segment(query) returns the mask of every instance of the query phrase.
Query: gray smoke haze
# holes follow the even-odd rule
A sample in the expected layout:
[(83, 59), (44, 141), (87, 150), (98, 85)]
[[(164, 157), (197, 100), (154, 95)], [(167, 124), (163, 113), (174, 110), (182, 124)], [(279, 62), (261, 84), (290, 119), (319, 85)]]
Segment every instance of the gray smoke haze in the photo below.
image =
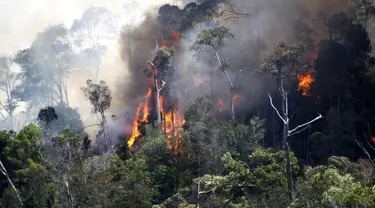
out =
[[(198, 60), (189, 48), (194, 41), (196, 36), (201, 30), (223, 25), (227, 26), (235, 36), (235, 40), (228, 40), (226, 47), (222, 49), (222, 57), (228, 58), (234, 64), (229, 76), (234, 77), (247, 51), (248, 55), (244, 63), (244, 71), (241, 75), (237, 89), (241, 94), (243, 99), (238, 107), (239, 111), (247, 111), (252, 109), (260, 100), (269, 84), (260, 81), (250, 76), (249, 72), (259, 67), (260, 53), (273, 47), (281, 38), (291, 42), (295, 41), (295, 24), (303, 18), (316, 32), (315, 37), (324, 37), (326, 32), (324, 26), (324, 21), (347, 7), (347, 1), (331, 0), (232, 0), (242, 12), (251, 14), (250, 18), (225, 20), (221, 17), (215, 22), (201, 21), (203, 9), (212, 7), (219, 0), (197, 1), (204, 4), (204, 8), (185, 0), (163, 0), (124, 2), (113, 0), (104, 1), (94, 0), (75, 1), (71, 0), (40, 0), (36, 1), (16, 0), (11, 2), (5, 1), (0, 3), (0, 31), (0, 54), (11, 55), (21, 49), (29, 48), (38, 33), (43, 31), (49, 25), (63, 24), (69, 29), (75, 19), (80, 19), (85, 10), (92, 6), (105, 7), (112, 12), (118, 14), (122, 12), (124, 16), (118, 23), (122, 30), (110, 40), (102, 43), (108, 48), (105, 54), (101, 59), (99, 79), (107, 82), (113, 94), (113, 103), (108, 115), (117, 114), (117, 120), (108, 122), (115, 134), (129, 133), (131, 120), (134, 116), (136, 106), (141, 102), (149, 86), (146, 77), (141, 71), (145, 64), (152, 59), (155, 53), (154, 37), (166, 40), (170, 39), (170, 30), (180, 31), (183, 37), (177, 46), (178, 51), (173, 59), (173, 64), (176, 70), (172, 78), (167, 80), (171, 89), (170, 94), (181, 108), (186, 108), (190, 102), (201, 96), (212, 95), (222, 97), (228, 106), (230, 98), (228, 84), (223, 76), (221, 71), (217, 71), (217, 64), (205, 55), (201, 55)], [(81, 90), (88, 78), (93, 78), (94, 69), (86, 69), (75, 70), (66, 78), (69, 104), (73, 108), (77, 108), (82, 117), (85, 126), (96, 123), (97, 118), (90, 113), (91, 106), (85, 99)], [(170, 12), (181, 13), (184, 18), (175, 25), (162, 23), (158, 12), (161, 7), (164, 15)], [(20, 126), (25, 125), (25, 114), (20, 114)], [(90, 128), (90, 135), (96, 135), (97, 128)], [(84, 64), (92, 63), (92, 57), (88, 57)], [(167, 3), (179, 7), (165, 6)], [(198, 24), (190, 24), (194, 20)], [(129, 6), (135, 2), (136, 6)]]
[[(177, 30), (181, 33), (183, 37), (180, 43), (176, 45), (177, 49), (176, 55), (173, 59), (173, 64), (176, 70), (172, 78), (167, 80), (171, 89), (170, 94), (178, 103), (180, 107), (185, 108), (192, 101), (199, 97), (209, 95), (219, 96), (223, 98), (227, 107), (229, 106), (230, 96), (228, 84), (225, 78), (215, 62), (208, 56), (200, 53), (199, 58), (194, 57), (195, 52), (189, 50), (195, 39), (197, 34), (204, 29), (214, 28), (218, 25), (223, 25), (229, 28), (235, 36), (235, 40), (228, 40), (226, 45), (221, 52), (222, 58), (227, 58), (232, 62), (233, 66), (229, 73), (230, 77), (234, 80), (237, 71), (243, 62), (244, 70), (239, 79), (238, 90), (241, 94), (243, 99), (236, 110), (243, 111), (248, 111), (261, 101), (265, 94), (265, 90), (272, 84), (263, 82), (250, 76), (250, 72), (259, 67), (260, 56), (262, 52), (271, 49), (281, 40), (293, 43), (297, 40), (296, 28), (299, 23), (303, 22), (309, 25), (314, 31), (313, 37), (317, 39), (326, 37), (326, 30), (324, 26), (324, 21), (329, 19), (333, 15), (345, 9), (348, 5), (348, 1), (332, 0), (319, 0), (315, 1), (303, 0), (237, 0), (233, 2), (242, 13), (250, 13), (251, 17), (244, 19), (231, 19), (227, 20), (223, 17), (211, 22), (196, 20), (202, 14), (198, 6), (189, 4), (185, 8), (180, 6), (179, 8), (167, 5), (162, 6), (159, 11), (150, 9), (148, 18), (133, 30), (133, 35), (129, 37), (129, 32), (125, 28), (122, 33), (122, 38), (128, 42), (124, 41), (122, 47), (122, 58), (127, 61), (129, 78), (120, 83), (118, 88), (123, 89), (123, 100), (127, 102), (129, 108), (133, 110), (143, 97), (149, 86), (145, 76), (141, 71), (145, 64), (153, 58), (155, 50), (154, 37), (167, 36), (166, 31)], [(212, 0), (201, 1), (202, 3), (211, 7), (222, 1)], [(188, 18), (195, 20), (198, 24), (186, 24)], [(133, 45), (129, 59), (129, 44)], [(170, 24), (165, 24), (166, 19), (172, 19)], [(243, 61), (246, 51), (248, 54), (247, 59)]]

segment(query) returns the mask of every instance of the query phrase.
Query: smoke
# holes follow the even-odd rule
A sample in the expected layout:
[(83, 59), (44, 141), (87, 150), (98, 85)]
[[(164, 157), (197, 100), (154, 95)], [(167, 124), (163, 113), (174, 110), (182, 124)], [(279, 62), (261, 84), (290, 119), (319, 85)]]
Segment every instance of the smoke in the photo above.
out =
[[(209, 10), (217, 7), (225, 0), (206, 0), (199, 3), (181, 2), (178, 6), (167, 4), (147, 10), (146, 17), (143, 22), (129, 30), (124, 26), (121, 36), (121, 51), (122, 57), (127, 67), (127, 76), (117, 85), (116, 89), (127, 108), (126, 112), (131, 119), (134, 115), (136, 107), (142, 101), (145, 94), (150, 86), (145, 75), (141, 69), (154, 58), (155, 54), (156, 41), (160, 44), (170, 39), (172, 31), (179, 31), (182, 35), (182, 40), (175, 44), (177, 51), (172, 63), (176, 70), (172, 78), (165, 78), (169, 86), (168, 96), (178, 104), (179, 108), (187, 108), (190, 102), (202, 96), (209, 96), (220, 97), (224, 99), (226, 107), (230, 104), (230, 92), (228, 83), (222, 72), (218, 69), (218, 65), (208, 54), (201, 54), (197, 57), (194, 51), (189, 50), (199, 32), (205, 29), (209, 29), (221, 25), (228, 27), (235, 36), (235, 40), (228, 40), (226, 45), (221, 52), (222, 58), (228, 58), (234, 66), (228, 72), (230, 78), (234, 81), (239, 68), (243, 64), (244, 70), (240, 76), (236, 91), (241, 94), (241, 101), (235, 108), (240, 112), (247, 112), (251, 111), (264, 100), (266, 92), (272, 88), (272, 82), (265, 82), (255, 78), (250, 73), (259, 67), (262, 52), (272, 49), (281, 39), (291, 43), (297, 41), (301, 36), (308, 35), (317, 40), (327, 37), (325, 22), (330, 19), (333, 15), (345, 10), (348, 6), (348, 2), (339, 0), (319, 0), (315, 1), (303, 0), (236, 0), (230, 1), (240, 13), (250, 14), (250, 17), (245, 19), (237, 18), (228, 19), (224, 16), (218, 17), (212, 21), (205, 18)], [(309, 34), (305, 31), (298, 28), (303, 22), (312, 29), (313, 33)], [(223, 13), (228, 14), (224, 7)]]
[[(122, 31), (110, 40), (103, 43), (107, 48), (107, 52), (101, 59), (99, 79), (106, 81), (112, 91), (113, 100), (109, 115), (117, 114), (116, 120), (109, 119), (109, 127), (116, 133), (128, 132), (136, 107), (143, 99), (149, 85), (145, 76), (141, 70), (147, 62), (152, 60), (155, 54), (155, 38), (160, 44), (171, 39), (171, 31), (177, 31), (182, 34), (182, 38), (176, 46), (176, 55), (173, 59), (173, 64), (176, 69), (174, 75), (166, 80), (170, 88), (169, 94), (180, 108), (186, 108), (190, 102), (201, 96), (223, 97), (228, 106), (230, 98), (228, 83), (220, 70), (218, 71), (217, 63), (208, 56), (203, 54), (195, 57), (195, 52), (189, 50), (190, 45), (194, 42), (196, 36), (201, 30), (215, 27), (220, 24), (228, 27), (235, 36), (235, 40), (228, 40), (227, 45), (221, 52), (221, 56), (230, 60), (234, 66), (228, 71), (230, 76), (233, 80), (241, 64), (245, 65), (244, 70), (241, 74), (237, 90), (243, 98), (241, 102), (236, 108), (240, 111), (251, 111), (261, 100), (270, 84), (263, 82), (250, 76), (251, 71), (259, 67), (260, 54), (264, 51), (270, 49), (281, 39), (292, 42), (296, 40), (296, 24), (302, 21), (306, 21), (315, 32), (314, 36), (320, 38), (326, 35), (324, 21), (328, 19), (334, 14), (346, 8), (348, 2), (337, 0), (232, 0), (242, 13), (250, 13), (250, 17), (246, 19), (232, 19), (226, 20), (222, 16), (213, 21), (207, 21), (205, 17), (210, 9), (215, 7), (225, 0), (211, 0), (192, 2), (185, 0), (170, 1), (164, 0), (123, 2), (115, 0), (102, 1), (94, 0), (75, 1), (71, 0), (41, 0), (35, 1), (16, 0), (0, 2), (0, 31), (0, 54), (13, 54), (17, 51), (28, 47), (35, 38), (37, 33), (43, 31), (47, 26), (63, 23), (68, 29), (73, 24), (73, 20), (80, 19), (85, 10), (91, 6), (104, 6), (114, 13), (118, 14), (122, 13), (122, 19), (118, 23)], [(90, 113), (91, 106), (84, 97), (80, 88), (84, 86), (87, 79), (92, 77), (93, 70), (75, 70), (67, 80), (68, 98), (70, 106), (78, 109), (86, 126), (96, 122), (97, 118)], [(98, 129), (88, 129), (93, 136)]]

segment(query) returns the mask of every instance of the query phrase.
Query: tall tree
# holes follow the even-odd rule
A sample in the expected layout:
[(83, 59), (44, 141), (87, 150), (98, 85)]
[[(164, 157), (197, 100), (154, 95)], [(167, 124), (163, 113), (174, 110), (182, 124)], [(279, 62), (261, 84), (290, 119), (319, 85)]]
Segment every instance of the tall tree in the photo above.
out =
[(94, 82), (97, 82), (99, 74), (102, 57), (106, 53), (107, 49), (103, 41), (107, 40), (114, 39), (118, 29), (117, 26), (118, 17), (105, 7), (90, 7), (83, 13), (80, 19), (76, 19), (70, 29), (70, 32), (73, 36), (75, 46), (81, 51), (78, 59), (76, 64), (80, 67), (86, 67), (95, 69), (95, 74), (93, 77)]
[[(232, 66), (229, 60), (222, 57), (220, 49), (224, 46), (225, 40), (229, 38), (234, 38), (234, 36), (229, 29), (223, 26), (217, 27), (218, 28), (204, 30), (200, 32), (197, 36), (196, 40), (190, 48), (198, 53), (203, 52), (208, 53), (217, 63), (219, 66), (219, 68), (223, 73), (228, 83), (231, 95), (231, 116), (234, 121), (235, 117), (235, 107), (234, 109), (235, 101), (235, 90), (241, 73), (243, 69), (243, 64), (242, 62), (237, 73), (234, 79), (230, 77), (228, 71)], [(246, 58), (247, 52), (244, 58)]]
[(281, 106), (282, 112), (280, 113), (273, 103), (272, 96), (268, 94), (270, 101), (271, 105), (281, 120), (283, 124), (282, 144), (284, 149), (286, 153), (286, 161), (287, 159), (286, 168), (286, 173), (288, 184), (289, 196), (289, 200), (292, 201), (294, 200), (294, 193), (293, 182), (292, 169), (290, 157), (290, 149), (289, 145), (288, 138), (289, 137), (306, 129), (310, 124), (322, 118), (321, 115), (310, 121), (300, 125), (293, 129), (290, 129), (290, 124), (288, 98), (288, 90), (285, 89), (285, 80), (290, 78), (291, 74), (295, 76), (297, 72), (305, 69), (304, 49), (304, 45), (300, 44), (288, 45), (284, 42), (280, 42), (274, 50), (268, 53), (265, 53), (263, 59), (263, 63), (260, 70), (271, 73), (276, 82), (277, 88), (282, 98)]
[(0, 101), (0, 108), (7, 113), (6, 117), (0, 110), (0, 116), (4, 119), (5, 119), (9, 118), (10, 122), (10, 128), (13, 129), (13, 117), (15, 109), (18, 107), (18, 101), (14, 95), (14, 91), (17, 84), (18, 78), (16, 75), (16, 73), (11, 71), (11, 66), (12, 62), (11, 58), (7, 57), (0, 57), (0, 89), (4, 94), (4, 98), (5, 96), (4, 102)]
[(127, 54), (127, 58), (128, 62), (130, 62), (132, 58), (132, 54), (134, 46), (132, 42), (133, 42), (134, 34), (133, 36), (134, 23), (136, 19), (137, 10), (139, 10), (139, 3), (138, 3), (134, 0), (124, 5), (123, 9), (123, 13), (121, 19), (125, 20), (125, 23), (122, 28), (121, 39), (125, 46), (125, 51)]
[(17, 96), (24, 101), (29, 101), (29, 104), (37, 106), (47, 103), (52, 106), (57, 103), (62, 103), (68, 105), (68, 96), (67, 85), (65, 79), (71, 70), (71, 63), (73, 54), (68, 35), (68, 30), (62, 25), (55, 25), (45, 29), (43, 32), (39, 33), (29, 48), (18, 52), (14, 61), (21, 66), (21, 71), (22, 83), (17, 88)]
[(87, 80), (86, 85), (87, 86), (82, 88), (82, 89), (84, 93), (87, 100), (91, 103), (92, 107), (92, 113), (97, 114), (95, 113), (99, 113), (101, 117), (100, 126), (101, 128), (99, 132), (98, 136), (103, 137), (104, 137), (105, 141), (104, 147), (104, 151), (107, 151), (112, 144), (112, 143), (108, 129), (105, 113), (110, 107), (112, 98), (110, 90), (106, 83), (104, 81), (100, 81), (100, 84), (96, 84), (91, 81), (93, 80)]

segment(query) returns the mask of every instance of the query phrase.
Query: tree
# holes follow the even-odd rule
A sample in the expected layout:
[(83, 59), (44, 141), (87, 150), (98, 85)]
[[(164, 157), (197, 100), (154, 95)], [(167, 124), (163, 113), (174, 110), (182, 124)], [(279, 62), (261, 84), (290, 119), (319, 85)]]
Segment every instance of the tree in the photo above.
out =
[(29, 48), (18, 52), (15, 58), (15, 62), (21, 66), (21, 72), (19, 75), (23, 80), (16, 90), (16, 95), (23, 101), (30, 101), (28, 104), (37, 106), (48, 103), (51, 107), (56, 103), (63, 103), (69, 105), (68, 98), (67, 85), (65, 79), (71, 70), (72, 60), (73, 54), (68, 35), (68, 30), (62, 25), (55, 25), (45, 29), (44, 31), (38, 34), (38, 35)]
[[(229, 87), (231, 95), (231, 114), (233, 121), (235, 118), (235, 111), (234, 107), (235, 101), (235, 91), (238, 81), (240, 74), (243, 69), (243, 62), (241, 65), (234, 80), (229, 77), (227, 70), (233, 66), (228, 60), (221, 57), (220, 49), (224, 46), (225, 40), (229, 38), (234, 38), (234, 36), (228, 29), (223, 26), (212, 29), (202, 30), (197, 36), (196, 40), (191, 47), (191, 50), (195, 51), (199, 54), (201, 52), (206, 52), (216, 61), (219, 66), (219, 68), (223, 73), (228, 82)], [(246, 58), (247, 52), (244, 58)]]
[(104, 7), (90, 7), (83, 13), (80, 19), (76, 19), (70, 29), (70, 33), (73, 35), (75, 46), (81, 49), (80, 60), (76, 60), (78, 65), (79, 66), (88, 67), (92, 67), (96, 69), (95, 75), (93, 78), (95, 84), (98, 80), (102, 56), (106, 54), (107, 48), (103, 43), (103, 41), (113, 39), (116, 34), (118, 29), (116, 25), (118, 19), (111, 11)]
[[(202, 185), (205, 191), (202, 191), (202, 195), (213, 194), (210, 198), (222, 204), (216, 206), (225, 207), (230, 204), (235, 205), (246, 204), (256, 206), (257, 201), (262, 202), (266, 198), (270, 198), (269, 194), (274, 189), (278, 187), (287, 187), (285, 173), (286, 164), (285, 157), (285, 152), (281, 151), (276, 152), (259, 148), (249, 156), (249, 162), (241, 161), (235, 158), (229, 153), (224, 154), (222, 158), (227, 173), (223, 176), (211, 175), (208, 174), (194, 180)], [(298, 172), (298, 167), (297, 160), (292, 153), (292, 162), (295, 172)], [(283, 194), (281, 190), (278, 195)], [(282, 202), (278, 201), (279, 206)]]
[(132, 207), (147, 208), (152, 206), (151, 200), (152, 198), (150, 174), (147, 170), (147, 162), (145, 158), (130, 158), (124, 162), (122, 161), (115, 155), (113, 159), (114, 161), (112, 167), (112, 185), (116, 187), (110, 193), (112, 206), (128, 207)]
[(306, 179), (299, 184), (298, 183), (297, 200), (290, 206), (294, 208), (301, 207), (370, 207), (374, 206), (374, 199), (375, 193), (373, 188), (367, 187), (362, 187), (359, 182), (354, 181), (354, 178), (349, 174), (341, 173), (333, 167), (319, 166), (315, 168), (308, 168), (306, 171)]
[(0, 101), (0, 105), (2, 109), (3, 110), (7, 113), (6, 117), (0, 110), (0, 116), (4, 118), (2, 119), (7, 119), (9, 116), (10, 122), (10, 128), (13, 129), (13, 117), (15, 109), (18, 107), (18, 101), (14, 95), (14, 91), (16, 86), (18, 83), (18, 78), (15, 73), (11, 71), (12, 60), (8, 57), (0, 57), (0, 89), (5, 95), (5, 101), (3, 102)]
[(128, 56), (127, 57), (127, 61), (131, 63), (133, 48), (132, 39), (133, 41), (133, 33), (134, 23), (136, 20), (136, 16), (137, 12), (135, 11), (139, 10), (139, 4), (134, 0), (129, 3), (125, 5), (124, 4), (123, 12), (124, 10), (123, 18), (121, 18), (126, 20), (126, 21), (122, 29), (121, 36), (121, 40), (125, 45), (125, 50)]
[(274, 106), (272, 98), (270, 94), (268, 94), (271, 106), (275, 111), (283, 123), (283, 131), (282, 142), (283, 148), (286, 153), (286, 158), (287, 162), (286, 173), (288, 181), (289, 199), (292, 202), (294, 198), (293, 177), (292, 174), (290, 158), (290, 149), (288, 141), (288, 137), (292, 136), (306, 129), (312, 123), (322, 118), (321, 115), (310, 121), (300, 125), (293, 129), (290, 129), (290, 120), (288, 110), (289, 109), (288, 102), (288, 91), (284, 87), (284, 80), (295, 74), (299, 70), (304, 70), (305, 64), (303, 57), (304, 47), (302, 44), (296, 44), (290, 46), (283, 42), (280, 42), (274, 50), (270, 52), (265, 54), (263, 58), (263, 63), (260, 69), (266, 72), (271, 73), (276, 82), (277, 88), (279, 92), (282, 97), (281, 110), (282, 108), (282, 114), (280, 114), (279, 110)]
[(81, 133), (84, 129), (83, 123), (81, 119), (80, 114), (74, 109), (62, 104), (58, 104), (57, 106), (53, 107), (47, 107), (41, 110), (38, 115), (38, 121), (41, 129), (45, 135), (57, 135), (61, 133), (66, 129), (69, 129), (77, 133)]
[(171, 64), (171, 59), (174, 55), (175, 51), (174, 47), (168, 48), (164, 47), (160, 48), (156, 40), (156, 55), (153, 60), (148, 63), (150, 65), (149, 69), (146, 69), (145, 72), (148, 72), (147, 76), (153, 76), (154, 85), (154, 89), (156, 93), (157, 118), (157, 121), (158, 127), (161, 131), (161, 110), (160, 101), (160, 96), (163, 89), (165, 89), (166, 85), (167, 84), (165, 80), (166, 76), (170, 76), (173, 74), (174, 70), (173, 66)]
[[(40, 156), (40, 151), (41, 149), (40, 142), (42, 135), (35, 125), (30, 124), (13, 137), (3, 150), (3, 155), (7, 162), (8, 167), (4, 167), (8, 170), (6, 174), (14, 180), (14, 184), (20, 191), (20, 195), (22, 199), (24, 206), (29, 207), (43, 207), (49, 202), (53, 204), (55, 200), (49, 196), (54, 195), (56, 187), (52, 181), (49, 173)], [(5, 207), (19, 207), (19, 203), (15, 203), (14, 194), (6, 191), (3, 197), (2, 201)]]
[(178, 174), (176, 174), (176, 162), (177, 161), (173, 160), (174, 156), (172, 152), (168, 148), (168, 142), (166, 136), (162, 134), (157, 130), (152, 130), (151, 126), (146, 126), (147, 135), (141, 140), (140, 147), (139, 151), (136, 152), (135, 157), (145, 157), (147, 163), (148, 171), (150, 174), (151, 184), (153, 188), (153, 198), (152, 202), (155, 204), (159, 204), (168, 198), (172, 196), (178, 184)]
[(86, 83), (86, 87), (83, 87), (82, 89), (85, 95), (86, 99), (90, 102), (92, 106), (92, 111), (90, 111), (94, 114), (99, 113), (101, 117), (100, 125), (101, 129), (100, 128), (99, 136), (101, 135), (105, 138), (104, 151), (107, 151), (112, 144), (112, 142), (108, 131), (107, 120), (106, 122), (105, 112), (110, 108), (112, 99), (111, 92), (108, 86), (105, 82), (106, 81), (100, 81), (99, 85), (94, 83), (89, 79)]

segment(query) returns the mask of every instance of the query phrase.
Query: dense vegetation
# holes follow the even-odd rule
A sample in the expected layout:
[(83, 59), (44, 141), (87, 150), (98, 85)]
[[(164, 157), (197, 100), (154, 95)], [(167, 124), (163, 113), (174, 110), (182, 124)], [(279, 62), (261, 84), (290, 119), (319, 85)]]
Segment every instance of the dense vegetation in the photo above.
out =
[[(25, 126), (19, 132), (4, 130), (0, 131), (0, 207), (129, 207), (144, 208), (241, 207), (375, 207), (375, 98), (371, 96), (375, 93), (374, 68), (375, 60), (372, 56), (372, 42), (367, 25), (374, 13), (375, 5), (363, 0), (351, 10), (334, 15), (325, 25), (330, 36), (316, 44), (305, 29), (297, 32), (306, 34), (293, 43), (280, 42), (274, 48), (263, 51), (259, 65), (250, 70), (253, 78), (267, 80), (274, 92), (264, 96), (259, 105), (244, 113), (236, 110), (235, 97), (238, 81), (245, 72), (242, 64), (231, 78), (227, 71), (234, 70), (230, 59), (222, 57), (221, 50), (237, 34), (224, 26), (202, 30), (188, 49), (193, 53), (206, 53), (220, 69), (216, 72), (224, 76), (231, 96), (227, 116), (217, 116), (217, 100), (210, 96), (197, 98), (184, 112), (184, 123), (167, 133), (163, 106), (155, 105), (157, 115), (153, 122), (143, 123), (142, 132), (130, 146), (128, 142), (131, 135), (120, 135), (117, 143), (110, 139), (113, 135), (108, 126), (108, 110), (112, 103), (113, 93), (105, 81), (89, 80), (81, 90), (92, 107), (92, 113), (99, 115), (99, 132), (95, 139), (87, 135), (79, 113), (70, 107), (64, 85), (64, 77), (70, 72), (67, 63), (79, 65), (77, 58), (63, 37), (80, 27), (78, 23), (69, 31), (62, 26), (52, 26), (35, 39), (30, 48), (18, 52), (13, 59), (1, 59), (0, 89), (8, 93), (5, 104), (1, 104), (6, 115), (0, 114), (13, 125), (13, 114), (20, 101), (26, 101), (32, 106), (49, 105), (39, 111), (36, 121)], [(149, 69), (141, 69), (152, 82), (157, 101), (169, 88), (157, 76), (157, 71), (173, 80), (173, 56), (178, 52), (174, 47), (159, 47)], [(94, 44), (81, 52), (81, 57), (90, 52), (97, 55), (105, 51), (104, 47)], [(315, 78), (304, 91), (299, 87), (300, 77), (308, 74)], [(9, 61), (17, 63), (22, 69), (18, 76), (10, 73)], [(11, 85), (11, 79), (19, 79), (19, 85)]]

